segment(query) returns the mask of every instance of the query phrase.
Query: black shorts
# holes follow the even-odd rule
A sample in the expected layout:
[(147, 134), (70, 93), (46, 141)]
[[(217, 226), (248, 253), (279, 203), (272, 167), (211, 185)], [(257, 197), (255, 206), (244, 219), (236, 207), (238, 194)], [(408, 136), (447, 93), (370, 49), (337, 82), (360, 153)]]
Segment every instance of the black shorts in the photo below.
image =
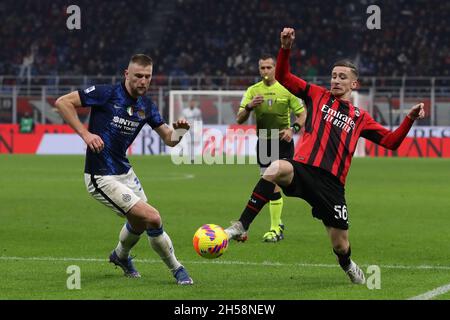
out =
[(333, 227), (338, 229), (347, 230), (349, 225), (348, 214), (345, 197), (345, 190), (344, 185), (340, 182), (338, 178), (334, 176), (330, 173), (320, 168), (308, 165), (292, 160), (287, 160), (294, 166), (294, 177), (292, 183), (286, 187), (281, 187), (285, 195), (291, 197), (298, 197), (307, 201), (312, 207), (312, 216), (321, 220), (325, 226)]
[(256, 148), (257, 150), (257, 162), (261, 168), (266, 168), (270, 166), (271, 162), (281, 159), (292, 159), (294, 155), (294, 143), (292, 139), (290, 143), (284, 140), (278, 140), (279, 144), (279, 153), (275, 149), (272, 153), (272, 145), (271, 140), (258, 139)]

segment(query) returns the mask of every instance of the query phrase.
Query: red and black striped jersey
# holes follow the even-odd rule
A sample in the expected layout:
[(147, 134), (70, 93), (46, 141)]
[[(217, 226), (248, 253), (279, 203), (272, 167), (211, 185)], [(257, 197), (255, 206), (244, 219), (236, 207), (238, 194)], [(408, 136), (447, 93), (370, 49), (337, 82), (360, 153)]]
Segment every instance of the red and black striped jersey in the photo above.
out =
[(289, 64), (289, 58), (290, 50), (280, 49), (277, 60), (276, 79), (293, 94), (305, 101), (307, 116), (305, 124), (304, 133), (296, 146), (294, 160), (306, 164), (324, 169), (336, 177), (344, 184), (359, 137), (363, 137), (389, 149), (396, 149), (406, 136), (413, 123), (412, 119), (406, 117), (402, 124), (394, 131), (390, 131), (374, 120), (369, 113), (356, 107), (352, 103), (334, 97), (330, 91), (323, 87), (308, 83), (290, 73)]

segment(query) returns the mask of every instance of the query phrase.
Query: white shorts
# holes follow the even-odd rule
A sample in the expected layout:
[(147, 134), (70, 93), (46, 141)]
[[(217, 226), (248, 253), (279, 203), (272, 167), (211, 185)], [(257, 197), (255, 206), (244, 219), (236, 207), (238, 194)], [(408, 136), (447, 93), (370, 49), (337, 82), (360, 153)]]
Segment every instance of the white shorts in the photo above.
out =
[(131, 167), (128, 173), (120, 175), (95, 175), (85, 174), (85, 182), (87, 190), (94, 198), (115, 211), (118, 215), (122, 217), (140, 200), (147, 202), (147, 198), (141, 185), (139, 180)]

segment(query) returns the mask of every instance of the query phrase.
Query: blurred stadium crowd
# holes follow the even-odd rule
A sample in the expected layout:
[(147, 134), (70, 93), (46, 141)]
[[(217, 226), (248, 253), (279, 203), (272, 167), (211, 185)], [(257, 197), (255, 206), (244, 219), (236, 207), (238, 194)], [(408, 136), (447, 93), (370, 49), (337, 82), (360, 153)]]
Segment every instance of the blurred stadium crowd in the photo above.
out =
[[(442, 0), (382, 0), (375, 3), (381, 7), (381, 30), (368, 30), (366, 26), (367, 14), (366, 9), (373, 1), (321, 0), (320, 5), (313, 5), (310, 0), (244, 0), (209, 1), (203, 0), (171, 0), (95, 1), (81, 0), (75, 2), (81, 8), (82, 30), (68, 30), (66, 26), (68, 1), (45, 1), (7, 0), (0, 2), (0, 13), (4, 20), (0, 32), (2, 47), (0, 51), (0, 74), (24, 77), (28, 72), (35, 75), (120, 75), (132, 53), (145, 48), (155, 61), (155, 74), (176, 76), (195, 75), (255, 75), (257, 71), (257, 58), (262, 53), (276, 54), (279, 47), (279, 33), (284, 25), (296, 27), (296, 38), (292, 61), (295, 72), (305, 76), (328, 75), (331, 63), (345, 56), (359, 63), (362, 75), (393, 76), (450, 76), (450, 26), (447, 22), (450, 14), (450, 2)], [(157, 27), (162, 31), (152, 44), (144, 35)], [(158, 27), (153, 22), (161, 7), (164, 2), (166, 18), (158, 20)]]

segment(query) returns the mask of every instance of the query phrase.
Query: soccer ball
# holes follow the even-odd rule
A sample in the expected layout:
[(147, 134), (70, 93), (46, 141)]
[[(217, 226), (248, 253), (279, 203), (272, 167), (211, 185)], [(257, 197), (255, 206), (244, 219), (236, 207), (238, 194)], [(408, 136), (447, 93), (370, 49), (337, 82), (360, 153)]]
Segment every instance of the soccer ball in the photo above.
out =
[(198, 229), (195, 233), (193, 239), (193, 245), (196, 252), (201, 256), (205, 258), (210, 259), (217, 258), (223, 255), (226, 250), (228, 246), (228, 238), (224, 230), (221, 226), (214, 224), (205, 224)]

